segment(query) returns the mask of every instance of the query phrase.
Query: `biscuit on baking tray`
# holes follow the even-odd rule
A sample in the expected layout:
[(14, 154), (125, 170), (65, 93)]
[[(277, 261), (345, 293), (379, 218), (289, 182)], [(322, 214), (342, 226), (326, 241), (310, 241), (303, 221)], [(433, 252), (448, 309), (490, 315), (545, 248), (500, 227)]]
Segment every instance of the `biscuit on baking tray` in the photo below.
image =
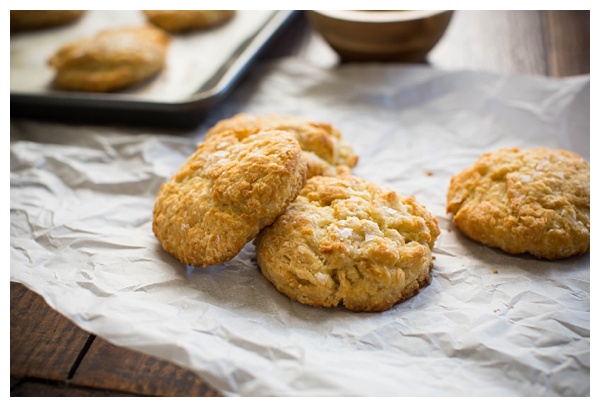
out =
[(141, 82), (153, 76), (163, 69), (170, 40), (168, 34), (161, 30), (150, 26), (105, 29), (93, 37), (83, 39), (64, 45), (50, 58), (49, 63), (56, 71), (54, 83), (58, 89), (94, 92), (109, 92), (119, 90)]
[(241, 113), (217, 123), (208, 131), (205, 137), (209, 138), (216, 134), (227, 132), (234, 132), (240, 137), (244, 137), (262, 130), (273, 129), (289, 131), (296, 137), (302, 148), (304, 157), (308, 166), (307, 179), (317, 175), (335, 176), (341, 173), (349, 172), (357, 165), (358, 157), (353, 151), (352, 147), (344, 141), (338, 129), (327, 123), (307, 120), (296, 117), (285, 117), (273, 114), (264, 116)]
[(36, 29), (46, 28), (64, 25), (73, 22), (81, 17), (86, 12), (83, 10), (10, 10), (10, 27), (11, 31), (31, 30)]
[(432, 265), (432, 248), (440, 232), (437, 219), (412, 197), (406, 198), (389, 189), (348, 174), (343, 174), (338, 177), (314, 177), (308, 180), (297, 198), (272, 225), (262, 230), (255, 241), (258, 263), (262, 273), (280, 292), (301, 303), (318, 307), (330, 307), (343, 306), (353, 311), (384, 311), (418, 293), (422, 287), (429, 284)]
[(297, 195), (305, 181), (306, 165), (302, 159), (300, 146), (293, 136), (283, 131), (266, 131), (240, 139), (233, 134), (217, 136), (200, 143), (197, 150), (160, 190), (156, 200), (153, 215), (153, 231), (164, 249), (185, 264), (206, 267), (224, 262), (235, 257), (260, 230), (274, 221)]
[(453, 222), (456, 228), (472, 239), (488, 246), (501, 249), (511, 254), (528, 253), (539, 258), (558, 259), (588, 252), (590, 243), (590, 164), (576, 153), (563, 150), (555, 150), (541, 147), (528, 150), (521, 150), (517, 148), (508, 148), (484, 154), (472, 165), (453, 177), (447, 193), (447, 211), (453, 215)]
[(169, 32), (174, 33), (211, 28), (224, 23), (232, 18), (236, 12), (235, 10), (144, 10), (147, 20), (151, 23)]

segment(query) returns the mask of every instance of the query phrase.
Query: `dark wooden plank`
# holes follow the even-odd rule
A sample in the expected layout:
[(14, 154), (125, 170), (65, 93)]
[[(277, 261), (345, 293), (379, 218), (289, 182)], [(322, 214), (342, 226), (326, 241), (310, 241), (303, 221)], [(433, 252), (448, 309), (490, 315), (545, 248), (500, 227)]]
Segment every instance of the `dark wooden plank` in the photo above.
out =
[(70, 383), (74, 385), (114, 390), (146, 396), (179, 396), (183, 397), (200, 396), (222, 396), (219, 392), (192, 372), (170, 363), (119, 347), (113, 345), (96, 337), (75, 373)]
[(20, 381), (11, 387), (10, 396), (13, 397), (124, 397), (133, 396), (130, 394), (106, 390), (102, 390), (91, 388), (85, 388), (59, 382), (45, 381), (26, 379)]
[(481, 70), (494, 72), (545, 75), (548, 71), (544, 49), (544, 41), (541, 11), (467, 11), (459, 10), (454, 12), (452, 20), (445, 34), (429, 55), (428, 60), (432, 66), (444, 69), (458, 69)]
[(11, 306), (10, 315), (10, 367), (11, 375), (33, 377), (63, 381), (67, 380), (68, 376), (88, 338), (89, 334), (77, 327), (66, 318), (51, 309), (39, 295), (20, 284), (11, 282), (10, 302)]
[[(100, 339), (95, 339), (79, 368), (76, 364), (79, 356), (91, 335), (80, 329), (67, 319), (49, 307), (39, 295), (20, 284), (11, 281), (11, 395), (30, 396), (59, 395), (84, 396), (113, 395), (101, 393), (111, 390), (137, 395), (176, 396), (221, 396), (218, 392), (192, 372), (166, 362), (151, 358), (143, 354), (116, 347)], [(48, 380), (44, 382), (30, 378)], [(72, 381), (69, 374), (74, 374)]]
[(544, 20), (546, 46), (549, 68), (549, 75), (557, 77), (585, 74), (590, 73), (590, 11), (548, 11), (544, 12)]

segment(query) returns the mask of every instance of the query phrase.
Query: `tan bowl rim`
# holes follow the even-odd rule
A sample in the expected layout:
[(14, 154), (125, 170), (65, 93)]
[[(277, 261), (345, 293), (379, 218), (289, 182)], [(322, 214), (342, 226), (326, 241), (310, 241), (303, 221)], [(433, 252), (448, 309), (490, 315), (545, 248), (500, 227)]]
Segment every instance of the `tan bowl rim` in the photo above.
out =
[(312, 10), (310, 11), (333, 19), (357, 22), (370, 23), (392, 22), (403, 21), (409, 21), (428, 18), (445, 12), (449, 10), (399, 10), (395, 11), (391, 10), (373, 10), (369, 11), (361, 10)]

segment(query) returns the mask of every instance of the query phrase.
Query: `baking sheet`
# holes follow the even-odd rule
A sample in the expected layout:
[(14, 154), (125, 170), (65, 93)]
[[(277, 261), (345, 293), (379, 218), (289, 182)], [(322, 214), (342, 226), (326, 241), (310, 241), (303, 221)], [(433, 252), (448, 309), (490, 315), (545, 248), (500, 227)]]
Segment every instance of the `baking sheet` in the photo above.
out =
[[(556, 79), (460, 71), (452, 72), (411, 65), (349, 65), (333, 69), (319, 68), (295, 59), (287, 59), (258, 70), (227, 102), (213, 111), (198, 130), (171, 134), (102, 127), (79, 127), (20, 120), (11, 121), (11, 280), (20, 282), (42, 295), (49, 304), (84, 329), (113, 343), (156, 356), (194, 370), (226, 395), (263, 396), (583, 396), (590, 395), (590, 255), (552, 262), (524, 256), (512, 256), (470, 241), (455, 230), (445, 210), (445, 195), (451, 176), (470, 164), (482, 153), (506, 146), (565, 148), (590, 158), (590, 76)], [(354, 313), (340, 309), (316, 309), (293, 302), (279, 293), (259, 274), (251, 243), (231, 262), (205, 269), (186, 267), (161, 250), (151, 231), (152, 209), (159, 186), (187, 159), (210, 124), (241, 111), (259, 114), (276, 113), (327, 121), (338, 127), (360, 156), (355, 174), (393, 188), (403, 195), (413, 195), (439, 219), (442, 232), (434, 248), (435, 258), (431, 285), (411, 299), (383, 313)]]
[(268, 41), (293, 16), (293, 11), (255, 10), (238, 10), (232, 19), (215, 28), (171, 35), (165, 69), (156, 76), (138, 85), (112, 93), (97, 93), (62, 91), (52, 88), (54, 72), (47, 62), (60, 46), (74, 40), (95, 35), (99, 31), (110, 28), (146, 24), (145, 15), (139, 10), (89, 10), (73, 24), (51, 29), (13, 33), (10, 39), (10, 80), (11, 102), (27, 114), (27, 108), (52, 108), (59, 104), (60, 110), (53, 112), (59, 117), (66, 110), (75, 113), (85, 108), (96, 110), (111, 108), (125, 121), (131, 113), (168, 113), (178, 111), (201, 118), (200, 113), (220, 102), (236, 83)]

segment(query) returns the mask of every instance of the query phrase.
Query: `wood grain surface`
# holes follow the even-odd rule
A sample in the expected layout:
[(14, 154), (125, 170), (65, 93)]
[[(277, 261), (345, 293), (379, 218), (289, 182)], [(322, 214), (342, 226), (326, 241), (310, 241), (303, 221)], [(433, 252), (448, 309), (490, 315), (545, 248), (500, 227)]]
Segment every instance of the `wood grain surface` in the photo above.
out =
[[(221, 396), (219, 392), (194, 373), (173, 364), (113, 345), (82, 330), (49, 307), (41, 297), (19, 284), (10, 282), (10, 396), (122, 397), (127, 396)], [(512, 74), (537, 75), (556, 77), (590, 74), (590, 11), (456, 11), (446, 34), (429, 55), (428, 62), (432, 67), (451, 70), (479, 70)], [(264, 58), (268, 59), (292, 56), (322, 62), (328, 58), (334, 64), (335, 55), (312, 28), (300, 12), (297, 17), (271, 45)]]

